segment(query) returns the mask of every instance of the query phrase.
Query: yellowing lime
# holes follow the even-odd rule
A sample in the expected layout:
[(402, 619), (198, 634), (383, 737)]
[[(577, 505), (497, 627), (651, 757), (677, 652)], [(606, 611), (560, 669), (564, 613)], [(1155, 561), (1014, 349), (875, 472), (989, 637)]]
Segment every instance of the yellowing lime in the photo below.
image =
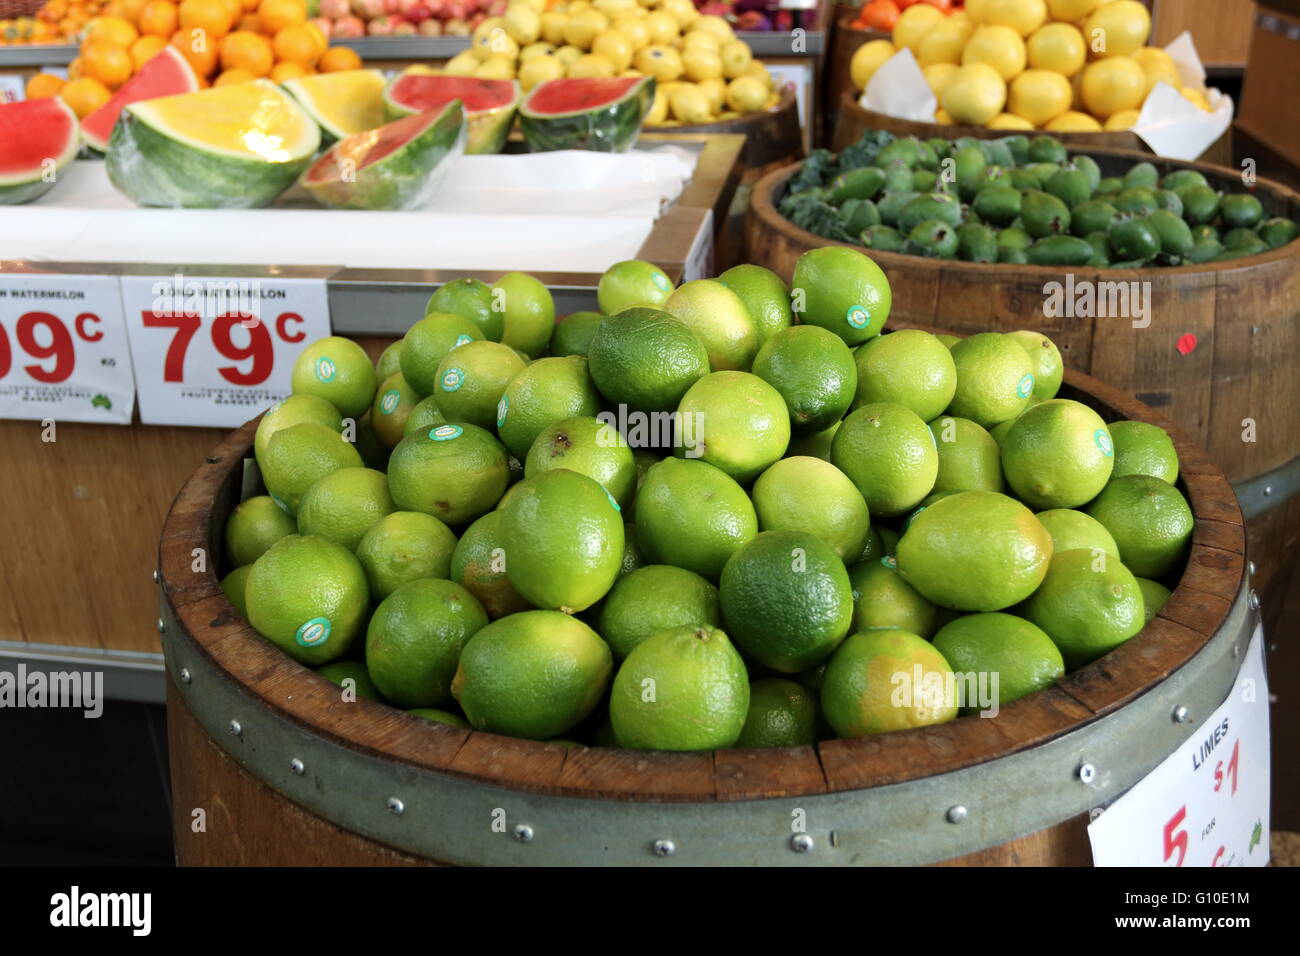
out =
[(1047, 17), (1047, 9), (1045, 0), (987, 0), (982, 11), (983, 23), (990, 25), (1003, 25), (1015, 30), (1021, 37), (1026, 37), (1042, 26)]
[(1072, 76), (1085, 66), (1087, 50), (1083, 35), (1072, 23), (1047, 23), (1032, 34), (1025, 43), (1029, 66), (1038, 69), (1052, 70), (1068, 77)]
[(1132, 59), (1126, 56), (1110, 56), (1091, 64), (1084, 71), (1081, 93), (1085, 107), (1095, 117), (1104, 119), (1118, 111), (1139, 108), (1147, 92), (1147, 78), (1142, 68)]
[(1050, 70), (1030, 69), (1023, 72), (1012, 81), (1008, 89), (1007, 110), (1036, 126), (1041, 126), (1068, 110), (1071, 102), (1071, 87), (1067, 78), (1061, 74)]
[(963, 65), (984, 64), (992, 67), (1004, 81), (1009, 81), (1016, 76), (1025, 68), (1027, 57), (1025, 43), (1019, 33), (1004, 25), (982, 26), (975, 31), (964, 49), (961, 61)]
[(913, 54), (917, 54), (921, 43), (927, 34), (942, 22), (945, 15), (935, 7), (924, 3), (919, 3), (905, 9), (898, 18), (892, 32), (892, 39), (895, 46), (900, 49), (906, 47), (912, 50)]
[(1148, 39), (1151, 25), (1150, 14), (1144, 5), (1136, 0), (1114, 0), (1096, 8), (1085, 22), (1084, 34), (1094, 55), (1100, 58), (1128, 56), (1140, 49)]
[(863, 90), (879, 67), (896, 53), (896, 48), (889, 40), (877, 39), (865, 43), (855, 51), (850, 63), (850, 73), (853, 84), (859, 90)]

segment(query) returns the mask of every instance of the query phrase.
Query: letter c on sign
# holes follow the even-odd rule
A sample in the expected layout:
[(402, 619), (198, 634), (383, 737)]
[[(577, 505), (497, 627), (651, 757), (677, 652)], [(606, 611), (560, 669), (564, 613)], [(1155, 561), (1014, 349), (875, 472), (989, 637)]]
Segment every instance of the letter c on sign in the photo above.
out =
[(276, 333), (284, 342), (299, 342), (305, 340), (305, 332), (300, 330), (291, 335), (286, 329), (287, 324), (292, 321), (300, 326), (305, 322), (301, 316), (295, 313), (283, 313), (276, 320)]
[(88, 332), (86, 326), (92, 323), (98, 326), (102, 320), (96, 315), (92, 313), (82, 313), (76, 317), (74, 324), (78, 337), (87, 342), (95, 342), (103, 339), (104, 335), (103, 331)]

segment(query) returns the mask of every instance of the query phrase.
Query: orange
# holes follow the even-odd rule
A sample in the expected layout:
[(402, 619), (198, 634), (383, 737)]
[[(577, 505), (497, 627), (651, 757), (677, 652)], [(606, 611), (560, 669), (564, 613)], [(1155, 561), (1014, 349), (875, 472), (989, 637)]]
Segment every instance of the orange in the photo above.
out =
[(245, 70), (237, 68), (232, 68), (225, 70), (217, 76), (212, 85), (216, 87), (239, 84), (253, 81), (257, 77)]
[(317, 56), (322, 55), (328, 48), (329, 44), (327, 36), (316, 23), (312, 21), (308, 21), (304, 26), (307, 30), (311, 32), (317, 43)]
[(130, 45), (138, 36), (138, 30), (130, 21), (118, 16), (99, 16), (87, 22), (84, 37), (84, 41), (102, 43), (124, 49)]
[(245, 13), (239, 20), (236, 28), (240, 30), (263, 34), (260, 18), (254, 13)]
[(25, 95), (27, 99), (35, 99), (46, 98), (58, 95), (67, 83), (61, 78), (52, 74), (44, 73), (37, 73), (28, 80), (25, 89)]
[(219, 52), (217, 42), (210, 39), (204, 30), (198, 28), (193, 32), (182, 29), (171, 35), (170, 44), (180, 50), (197, 73), (203, 77), (210, 77), (216, 68)]
[(88, 41), (81, 47), (82, 70), (84, 75), (97, 79), (110, 89), (115, 89), (132, 76), (134, 66), (131, 56), (125, 49), (100, 41)]
[(138, 26), (138, 22), (143, 9), (148, 4), (149, 0), (120, 0), (120, 4), (122, 12), (122, 16), (130, 22)]
[(260, 4), (261, 0), (241, 0), (241, 5), (244, 11), (249, 12), (255, 12)]
[(121, 0), (111, 0), (108, 4), (102, 8), (103, 15), (117, 17), (125, 19)]
[(128, 51), (134, 65), (134, 72), (139, 72), (142, 66), (164, 49), (167, 45), (167, 41), (164, 37), (146, 34), (142, 36), (133, 43)]
[(276, 60), (296, 63), (307, 66), (313, 65), (321, 54), (317, 38), (307, 24), (284, 27), (274, 35), (272, 46)]
[(360, 69), (362, 65), (361, 57), (349, 47), (330, 47), (321, 57), (318, 63), (319, 72), (330, 72)]
[(178, 9), (181, 28), (187, 31), (202, 29), (206, 31), (209, 39), (220, 39), (229, 32), (233, 24), (233, 19), (225, 0), (182, 0)]
[(266, 30), (273, 35), (286, 27), (292, 26), (304, 23), (307, 19), (306, 5), (300, 0), (262, 0), (258, 7), (258, 14)]
[(230, 34), (221, 41), (220, 62), (223, 70), (241, 69), (255, 77), (264, 77), (269, 74), (276, 60), (270, 44), (264, 36), (242, 30)]
[(151, 0), (141, 11), (139, 23), (141, 32), (145, 34), (159, 36), (165, 38), (171, 36), (177, 29), (179, 23), (177, 5), (167, 0)]
[(80, 57), (76, 57), (68, 64), (67, 71), (69, 81), (75, 80), (81, 77), (81, 68), (82, 62)]
[(83, 119), (111, 99), (111, 92), (102, 82), (90, 77), (81, 77), (68, 83), (61, 91), (60, 96), (68, 106), (72, 109), (79, 119)]
[(283, 83), (288, 80), (310, 75), (311, 71), (307, 68), (296, 63), (288, 62), (279, 62), (273, 68), (270, 75), (270, 79), (277, 84)]
[(242, 0), (222, 0), (228, 12), (232, 26), (242, 17), (244, 11), (243, 8)]

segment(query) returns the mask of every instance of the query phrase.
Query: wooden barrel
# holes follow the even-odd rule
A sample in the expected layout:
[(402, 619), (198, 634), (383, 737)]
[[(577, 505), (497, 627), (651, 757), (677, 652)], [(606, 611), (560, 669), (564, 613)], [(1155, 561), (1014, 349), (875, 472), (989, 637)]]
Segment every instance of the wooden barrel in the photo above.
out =
[[(1049, 335), (1059, 345), (1066, 364), (1118, 386), (1166, 414), (1204, 446), (1236, 486), (1244, 507), (1261, 594), (1289, 581), (1300, 530), (1300, 378), (1295, 367), (1300, 350), (1300, 242), (1255, 256), (1226, 262), (1142, 270), (969, 263), (874, 251), (870, 254), (890, 277), (893, 299), (890, 320), (940, 326), (963, 332), (1033, 328)], [(792, 225), (776, 208), (796, 167), (771, 173), (754, 187), (745, 227), (749, 259), (789, 278), (800, 254), (814, 247), (837, 244)], [(1097, 318), (1044, 315), (1048, 283), (1070, 283), (1079, 290), (1083, 283), (1141, 283), (1150, 307), (1149, 323), (1137, 328), (1129, 317)], [(1089, 150), (1107, 176), (1141, 160), (1153, 161), (1162, 173), (1178, 168), (1196, 168), (1218, 187), (1241, 189), (1239, 174), (1230, 168), (1155, 158), (1129, 150)], [(1269, 214), (1300, 219), (1300, 195), (1279, 183), (1259, 179), (1254, 189)]]
[[(986, 718), (966, 717), (941, 725), (867, 738), (823, 741), (814, 747), (686, 753), (642, 752), (538, 743), (445, 726), (366, 700), (344, 703), (338, 687), (296, 663), (256, 633), (223, 596), (213, 564), (195, 572), (195, 553), (217, 554), (226, 517), (243, 494), (255, 492), (249, 460), (256, 421), (234, 432), (205, 459), (178, 495), (166, 520), (159, 551), (163, 641), (168, 675), (168, 719), (177, 860), (183, 865), (312, 864), (600, 864), (605, 865), (1088, 864), (1087, 813), (1124, 792), (1182, 743), (1229, 692), (1256, 617), (1248, 597), (1241, 516), (1226, 478), (1187, 435), (1135, 399), (1078, 372), (1068, 371), (1062, 393), (1092, 404), (1107, 420), (1138, 419), (1169, 428), (1182, 462), (1180, 484), (1196, 519), (1187, 567), (1167, 604), (1139, 634), (1100, 660)], [(1180, 705), (1192, 714), (1184, 723), (1170, 718)]]
[(835, 14), (825, 68), (821, 101), (823, 110), (822, 129), (824, 140), (830, 140), (836, 130), (841, 101), (845, 94), (856, 95), (857, 91), (851, 78), (850, 67), (853, 56), (859, 47), (872, 40), (879, 39), (890, 39), (890, 33), (858, 28), (851, 26), (859, 11), (853, 7), (841, 7), (839, 13)]
[[(830, 149), (837, 152), (857, 141), (866, 130), (883, 129), (900, 136), (915, 136), (922, 139), (937, 138), (953, 139), (966, 136), (984, 139), (998, 138), (1016, 132), (1007, 130), (994, 130), (983, 127), (950, 125), (901, 119), (863, 108), (858, 102), (860, 92), (851, 88), (842, 93)], [(1050, 134), (1060, 140), (1071, 150), (1091, 150), (1095, 148), (1137, 150), (1152, 155), (1152, 150), (1134, 133), (1128, 130), (1108, 132), (1071, 132)], [(1207, 148), (1199, 159), (1205, 162), (1223, 164), (1233, 163), (1230, 129)]]

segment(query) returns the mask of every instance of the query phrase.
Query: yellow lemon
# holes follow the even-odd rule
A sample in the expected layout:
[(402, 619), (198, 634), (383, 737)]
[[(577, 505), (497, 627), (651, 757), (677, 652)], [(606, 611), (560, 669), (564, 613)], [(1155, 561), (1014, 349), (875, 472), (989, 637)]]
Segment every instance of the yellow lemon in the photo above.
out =
[(759, 60), (752, 60), (744, 75), (754, 77), (761, 80), (770, 90), (774, 82), (773, 78), (765, 66)]
[(636, 68), (646, 75), (653, 76), (656, 80), (667, 82), (676, 80), (684, 73), (684, 66), (680, 54), (671, 47), (660, 45), (650, 45), (638, 52), (635, 57)]
[(722, 61), (718, 53), (701, 46), (692, 46), (682, 52), (681, 57), (686, 77), (694, 82), (722, 77), (723, 69)]
[(1003, 25), (1015, 30), (1022, 37), (1027, 37), (1043, 25), (1047, 18), (1047, 8), (1045, 0), (986, 0), (982, 14), (984, 25)]
[(984, 64), (993, 68), (1003, 81), (1009, 81), (1025, 69), (1027, 58), (1025, 44), (1018, 32), (1005, 25), (987, 25), (975, 30), (962, 55), (962, 65)]
[(1097, 132), (1102, 130), (1101, 124), (1094, 118), (1085, 113), (1072, 110), (1062, 114), (1046, 124), (1045, 129), (1050, 132)]
[(1114, 0), (1098, 7), (1087, 17), (1084, 28), (1084, 35), (1094, 56), (1098, 58), (1106, 58), (1132, 55), (1145, 44), (1150, 32), (1150, 15), (1144, 5), (1136, 0)]
[(567, 44), (559, 47), (556, 51), (554, 55), (566, 68), (583, 55), (584, 51), (578, 47)]
[(709, 32), (722, 41), (734, 39), (734, 32), (731, 26), (724, 18), (714, 15), (702, 15), (691, 24), (690, 32)]
[(755, 112), (764, 108), (767, 102), (769, 94), (768, 85), (756, 77), (747, 75), (732, 80), (727, 86), (725, 99), (727, 107), (741, 114)]
[(1163, 82), (1179, 90), (1182, 85), (1182, 78), (1171, 57), (1164, 51), (1157, 48), (1145, 47), (1133, 53), (1132, 58), (1142, 68), (1147, 78), (1147, 95), (1158, 82)]
[(1027, 120), (1008, 112), (1004, 112), (995, 117), (985, 125), (990, 129), (1026, 131), (1035, 129), (1034, 125)]
[(1147, 88), (1146, 74), (1134, 60), (1126, 56), (1112, 56), (1092, 63), (1084, 71), (1081, 92), (1084, 105), (1093, 116), (1104, 119), (1121, 110), (1139, 108), (1145, 97)]
[(712, 118), (707, 95), (695, 85), (683, 82), (674, 88), (669, 98), (669, 106), (672, 116), (680, 122), (688, 124), (701, 124), (710, 122)]
[(568, 15), (560, 11), (548, 10), (540, 16), (540, 35), (543, 40), (557, 47), (564, 44), (564, 29), (568, 19)]
[(581, 56), (567, 67), (566, 77), (573, 78), (613, 77), (617, 71), (614, 65), (604, 55), (589, 53)]
[(679, 31), (676, 20), (664, 10), (656, 10), (644, 16), (643, 20), (651, 45), (667, 45), (677, 36)]
[(1183, 87), (1180, 91), (1183, 96), (1199, 108), (1207, 112), (1213, 111), (1204, 92), (1198, 89), (1190, 87)]
[(892, 32), (893, 43), (899, 49), (906, 47), (917, 53), (921, 42), (928, 33), (944, 19), (944, 14), (935, 7), (925, 3), (917, 3), (903, 11), (898, 18)]
[(479, 64), (478, 57), (470, 50), (465, 50), (449, 59), (444, 67), (444, 74), (451, 76), (472, 76)]
[(1082, 33), (1071, 23), (1047, 23), (1030, 36), (1026, 42), (1028, 65), (1036, 69), (1052, 70), (1068, 77), (1073, 76), (1085, 66), (1087, 49)]
[(973, 31), (972, 27), (964, 20), (955, 20), (950, 17), (944, 19), (922, 38), (916, 53), (917, 61), (922, 67), (937, 63), (959, 64), (962, 52)]
[(964, 7), (964, 13), (974, 27), (980, 25), (984, 22), (984, 11), (987, 4), (987, 0), (966, 0)]
[(629, 68), (632, 62), (634, 51), (632, 41), (618, 30), (608, 29), (595, 36), (592, 46), (592, 52), (604, 57), (612, 63), (616, 72), (621, 72)]
[(563, 37), (566, 44), (576, 46), (584, 50), (589, 50), (596, 36), (609, 27), (609, 19), (596, 9), (587, 9), (571, 15), (564, 26)]
[(527, 5), (520, 3), (515, 3), (506, 9), (502, 17), (504, 30), (522, 47), (535, 42), (541, 37), (541, 17), (539, 13)]
[(959, 69), (958, 65), (951, 63), (936, 63), (923, 67), (922, 72), (925, 80), (937, 99), (941, 99), (943, 90), (948, 82)]
[(1103, 124), (1103, 128), (1107, 131), (1121, 131), (1130, 129), (1135, 125), (1141, 112), (1136, 109), (1125, 109), (1112, 114)]
[(645, 25), (643, 16), (634, 13), (621, 15), (615, 18), (612, 23), (612, 28), (626, 36), (632, 44), (634, 52), (650, 44), (649, 34)]
[(663, 0), (659, 8), (673, 17), (680, 31), (685, 30), (701, 16), (691, 0)]
[(517, 75), (521, 88), (526, 92), (540, 83), (563, 77), (565, 73), (565, 66), (560, 60), (553, 56), (535, 56), (521, 62)]
[(961, 66), (945, 86), (941, 106), (957, 124), (982, 126), (1001, 112), (1006, 100), (1006, 85), (996, 69), (985, 63), (977, 62)]
[(510, 80), (515, 78), (515, 59), (503, 56), (493, 56), (484, 61), (474, 70), (473, 77), (481, 79)]
[(1047, 0), (1048, 12), (1052, 20), (1074, 23), (1081, 21), (1091, 13), (1104, 0)]
[(744, 74), (753, 60), (753, 53), (747, 44), (739, 40), (732, 40), (723, 43), (719, 53), (722, 63), (724, 76), (729, 79), (734, 79)]
[(1024, 119), (1034, 126), (1040, 126), (1069, 110), (1072, 95), (1070, 81), (1059, 73), (1050, 70), (1028, 69), (1018, 76), (1009, 84), (1006, 110)]
[(934, 117), (934, 121), (939, 124), (948, 125), (954, 125), (952, 118), (946, 111), (941, 108), (936, 110)]
[(696, 46), (702, 46), (715, 52), (719, 51), (724, 40), (719, 38), (717, 34), (708, 30), (693, 29), (681, 38), (681, 45), (683, 50)]
[(644, 121), (647, 126), (661, 125), (667, 118), (668, 112), (668, 97), (661, 86), (655, 90), (653, 103)]
[(546, 56), (553, 55), (556, 49), (554, 45), (544, 41), (538, 41), (524, 47), (520, 50), (519, 59), (521, 63), (536, 56)]
[(719, 76), (698, 81), (696, 85), (704, 92), (708, 100), (711, 114), (718, 115), (724, 108), (726, 101), (727, 82)]
[(877, 39), (865, 43), (855, 51), (850, 64), (850, 75), (855, 88), (860, 91), (864, 89), (878, 68), (897, 52), (893, 42), (883, 39)]
[(520, 51), (519, 44), (508, 34), (504, 28), (498, 25), (476, 37), (473, 42), (473, 47), (482, 61), (497, 57), (513, 60), (517, 58)]

